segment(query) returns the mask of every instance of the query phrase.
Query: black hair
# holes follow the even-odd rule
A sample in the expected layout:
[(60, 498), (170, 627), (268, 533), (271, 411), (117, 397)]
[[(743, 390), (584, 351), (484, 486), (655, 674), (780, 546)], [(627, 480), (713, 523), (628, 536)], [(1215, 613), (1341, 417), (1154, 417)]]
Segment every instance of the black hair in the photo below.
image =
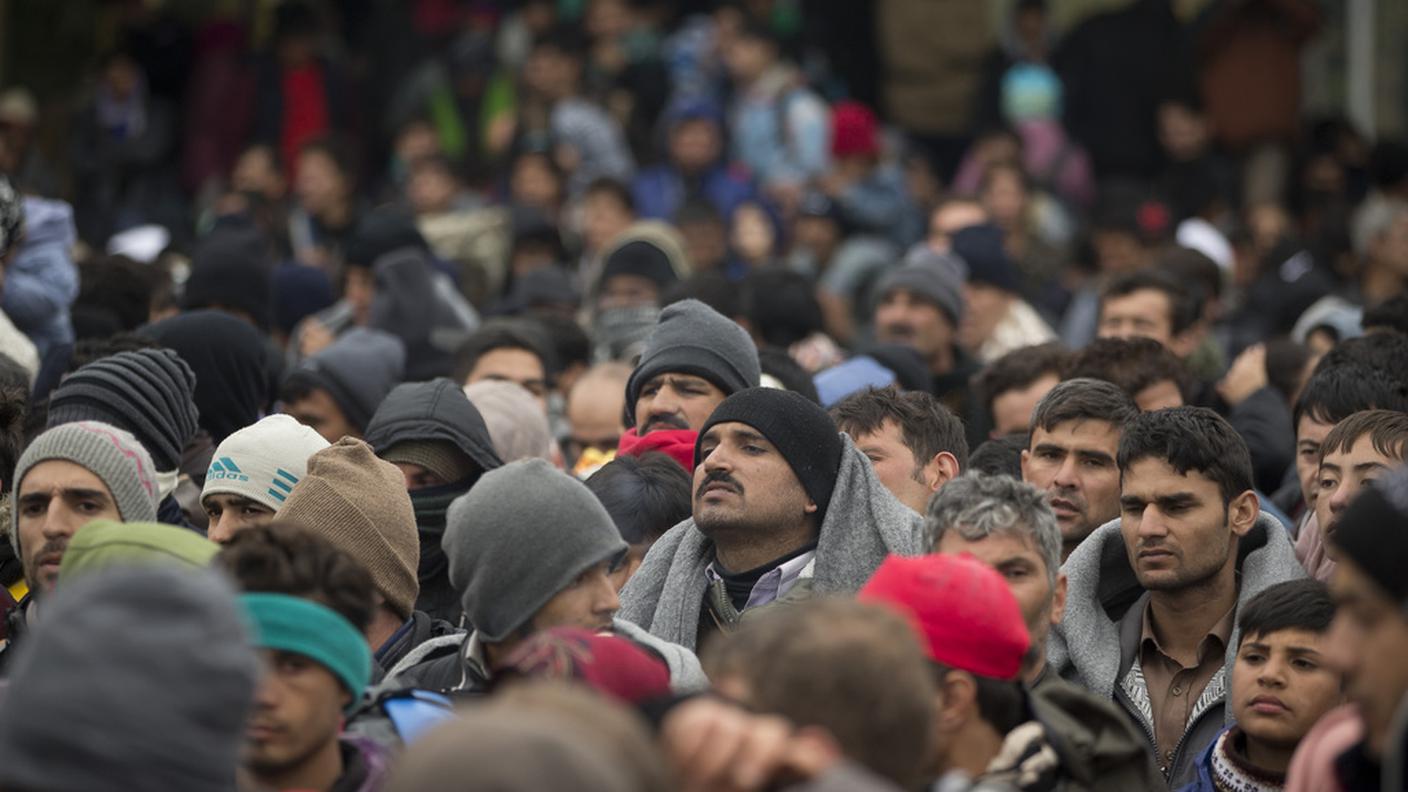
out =
[(524, 318), (509, 319), (494, 319), (484, 323), (462, 343), (456, 352), (454, 375), (457, 382), (464, 383), (481, 358), (489, 352), (500, 349), (519, 349), (527, 351), (539, 358), (547, 375), (551, 377), (556, 371), (549, 349), (548, 341), (541, 325)]
[(822, 406), (812, 375), (793, 359), (786, 350), (778, 347), (765, 346), (758, 350), (761, 374), (777, 379), (784, 389), (800, 394), (818, 406)]
[(299, 148), (299, 154), (317, 153), (327, 157), (343, 175), (350, 191), (354, 188), (357, 179), (356, 160), (350, 143), (344, 138), (334, 135), (328, 135), (311, 139), (303, 143)]
[[(1027, 720), (1025, 697), (1020, 683), (1016, 681), (1005, 681), (967, 672), (975, 681), (975, 701), (980, 717), (999, 734), (1007, 734)], [(936, 680), (940, 685), (947, 674), (957, 670), (935, 662), (930, 662), (936, 673)]]
[(903, 391), (893, 385), (883, 388), (870, 388), (848, 396), (831, 408), (830, 413), (838, 428), (853, 437), (867, 434), (880, 430), (886, 421), (893, 421), (900, 427), (904, 444), (910, 450), (919, 466), (923, 466), (941, 452), (949, 452), (955, 457), (961, 470), (968, 466), (968, 448), (964, 425), (958, 417), (930, 393), (923, 391)]
[(571, 318), (549, 314), (533, 315), (532, 320), (540, 325), (551, 342), (553, 371), (558, 373), (578, 364), (586, 366), (591, 365), (591, 339), (579, 323)]
[(692, 198), (686, 200), (675, 214), (674, 223), (677, 227), (697, 223), (711, 223), (722, 227), (726, 225), (724, 217), (713, 203), (702, 199)]
[(630, 188), (623, 182), (615, 178), (602, 176), (595, 179), (586, 185), (583, 194), (584, 199), (597, 194), (610, 196), (633, 215), (636, 211), (635, 200)]
[(1150, 386), (1166, 381), (1172, 381), (1186, 400), (1189, 389), (1189, 373), (1185, 364), (1160, 342), (1144, 337), (1097, 339), (1070, 357), (1064, 376), (1069, 379), (1089, 378), (1111, 382), (1133, 398)]
[(764, 267), (748, 273), (741, 285), (741, 315), (749, 321), (754, 332), (765, 344), (785, 348), (805, 339), (822, 329), (823, 325), (822, 311), (812, 283), (806, 276), (782, 267)]
[(1009, 391), (1027, 388), (1045, 375), (1053, 374), (1061, 378), (1071, 353), (1058, 341), (1024, 347), (1011, 351), (989, 364), (978, 374), (973, 383), (973, 388), (979, 395), (987, 411), (991, 413), (993, 402), (999, 396)]
[(103, 338), (82, 339), (78, 341), (69, 359), (65, 374), (71, 373), (83, 366), (95, 361), (121, 352), (160, 348), (161, 344), (146, 336), (125, 332)]
[(739, 315), (741, 304), (737, 287), (722, 274), (715, 272), (699, 272), (672, 285), (664, 293), (661, 300), (662, 308), (679, 301), (687, 299), (696, 299), (704, 303), (725, 317), (733, 318)]
[(1110, 281), (1100, 293), (1101, 314), (1105, 303), (1112, 298), (1124, 297), (1141, 290), (1155, 290), (1165, 294), (1170, 304), (1171, 333), (1177, 335), (1192, 327), (1202, 316), (1203, 301), (1199, 289), (1186, 287), (1172, 275), (1158, 270), (1146, 268), (1118, 276)]
[(1266, 354), (1265, 368), (1270, 385), (1279, 393), (1288, 405), (1293, 403), (1305, 379), (1306, 368), (1310, 359), (1310, 352), (1305, 346), (1285, 337), (1276, 337), (1265, 342)]
[(531, 51), (547, 50), (565, 57), (581, 60), (586, 55), (588, 44), (584, 33), (573, 25), (564, 23), (557, 25), (535, 37), (531, 45)]
[(1265, 636), (1284, 630), (1301, 630), (1318, 634), (1326, 634), (1334, 618), (1336, 607), (1325, 583), (1309, 578), (1286, 581), (1270, 586), (1254, 596), (1238, 611), (1237, 624), (1241, 643), (1254, 636)]
[(1357, 412), (1370, 409), (1386, 409), (1408, 411), (1408, 387), (1383, 372), (1361, 362), (1341, 360), (1337, 365), (1326, 367), (1321, 364), (1302, 390), (1293, 408), (1293, 422), (1298, 432), (1302, 417), (1309, 417), (1318, 423), (1335, 424)]
[(1131, 465), (1144, 459), (1153, 458), (1165, 462), (1180, 475), (1197, 472), (1217, 484), (1225, 505), (1254, 486), (1250, 453), (1245, 441), (1226, 420), (1209, 408), (1185, 406), (1142, 413), (1124, 427), (1116, 460), (1122, 477)]
[(970, 455), (967, 470), (974, 470), (990, 475), (1005, 475), (1017, 480), (1022, 480), (1021, 461), (1021, 452), (1030, 446), (1030, 435), (1025, 432), (1015, 432), (988, 440), (979, 445)]
[(623, 539), (631, 544), (652, 543), (671, 528), (689, 517), (692, 509), (690, 476), (676, 461), (661, 452), (651, 452), (638, 456), (618, 456), (591, 475), (585, 483), (611, 516)]
[(28, 374), (18, 363), (4, 353), (0, 353), (0, 489), (14, 490), (13, 473), (25, 444), (25, 420), (29, 405), (30, 388)]
[[(80, 290), (73, 306), (75, 334), (80, 339), (133, 331), (148, 322), (157, 285), (156, 280), (163, 272), (155, 268), (140, 264), (125, 256), (115, 255), (89, 260), (79, 265)], [(111, 328), (110, 333), (101, 331)]]
[(244, 528), (237, 532), (216, 557), (214, 565), (228, 573), (241, 591), (279, 593), (315, 601), (340, 614), (360, 632), (364, 632), (371, 622), (376, 605), (376, 589), (370, 572), (351, 556), (324, 538), (295, 524), (262, 524)]
[(1207, 254), (1188, 248), (1175, 245), (1163, 249), (1156, 256), (1156, 268), (1173, 277), (1177, 282), (1189, 284), (1196, 287), (1200, 293), (1196, 295), (1205, 301), (1210, 298), (1221, 298), (1223, 291), (1223, 274), (1221, 268)]
[(1366, 333), (1372, 333), (1377, 330), (1389, 330), (1408, 334), (1408, 295), (1401, 294), (1390, 298), (1371, 308), (1365, 310), (1360, 323)]
[(1112, 382), (1088, 378), (1074, 378), (1059, 383), (1039, 402), (1032, 415), (1031, 427), (1050, 431), (1059, 424), (1071, 421), (1096, 420), (1105, 421), (1121, 428), (1125, 427), (1139, 415), (1139, 411), (1131, 396)]
[(1322, 357), (1316, 368), (1316, 373), (1348, 361), (1357, 361), (1382, 372), (1391, 373), (1397, 379), (1397, 372), (1408, 371), (1408, 335), (1399, 332), (1381, 331), (1341, 341)]

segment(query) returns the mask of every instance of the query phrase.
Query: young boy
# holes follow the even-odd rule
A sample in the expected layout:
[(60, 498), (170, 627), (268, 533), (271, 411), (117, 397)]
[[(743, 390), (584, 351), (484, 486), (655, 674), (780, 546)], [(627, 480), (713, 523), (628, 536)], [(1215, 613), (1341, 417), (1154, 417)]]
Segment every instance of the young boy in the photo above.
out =
[(1395, 410), (1376, 410), (1359, 411), (1337, 423), (1321, 445), (1314, 509), (1327, 558), (1336, 559), (1332, 541), (1340, 516), (1354, 497), (1388, 471), (1401, 465), (1408, 450), (1408, 414)]
[(1328, 631), (1334, 615), (1334, 605), (1324, 584), (1303, 578), (1274, 585), (1254, 597), (1239, 615), (1237, 626), (1241, 637), (1232, 675), (1230, 701), (1237, 724), (1220, 734), (1199, 756), (1197, 781), (1183, 788), (1182, 792), (1215, 792), (1222, 789), (1280, 790), (1284, 787), (1287, 768), (1300, 741), (1321, 716), (1343, 700), (1343, 675), (1327, 663)]

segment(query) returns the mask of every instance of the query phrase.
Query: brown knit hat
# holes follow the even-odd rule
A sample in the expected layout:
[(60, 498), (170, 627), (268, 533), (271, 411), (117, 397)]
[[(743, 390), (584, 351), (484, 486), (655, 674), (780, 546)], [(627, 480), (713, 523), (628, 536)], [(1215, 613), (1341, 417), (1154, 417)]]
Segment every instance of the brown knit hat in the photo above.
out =
[(390, 447), (382, 456), (385, 461), (393, 463), (406, 463), (418, 465), (442, 479), (447, 483), (461, 482), (479, 472), (481, 468), (453, 443), (447, 440), (403, 440)]
[(376, 586), (393, 610), (404, 618), (411, 615), (418, 595), (419, 540), (413, 508), (401, 473), (395, 466), (376, 457), (368, 444), (347, 436), (337, 443), (310, 456), (306, 474), (293, 489), (277, 515), (275, 523), (293, 522), (326, 539), (368, 568)]

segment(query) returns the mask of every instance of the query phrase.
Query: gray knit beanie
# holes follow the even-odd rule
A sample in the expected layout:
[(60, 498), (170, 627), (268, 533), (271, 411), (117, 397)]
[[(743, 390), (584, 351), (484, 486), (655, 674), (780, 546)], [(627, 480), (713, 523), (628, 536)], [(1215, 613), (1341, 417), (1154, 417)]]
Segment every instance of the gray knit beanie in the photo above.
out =
[(190, 367), (171, 349), (144, 349), (117, 353), (82, 366), (67, 377), (51, 394), (47, 422), (48, 427), (85, 420), (109, 423), (132, 432), (152, 456), (158, 470), (171, 471), (178, 469), (184, 448), (198, 430), (199, 413), (194, 401), (196, 378)]
[(688, 299), (669, 305), (661, 312), (659, 322), (647, 341), (636, 369), (626, 384), (626, 409), (629, 423), (635, 424), (634, 409), (642, 387), (653, 378), (663, 373), (674, 372), (699, 376), (713, 383), (728, 395), (747, 388), (759, 386), (761, 372), (756, 345), (742, 327), (699, 300)]
[(149, 565), (98, 570), (64, 583), (45, 603), (45, 615), (13, 660), (4, 708), (0, 706), (0, 788), (66, 792), (121, 789), (131, 792), (233, 792), (246, 720), (253, 700), (259, 665), (231, 584), (209, 569)]
[[(133, 435), (109, 424), (92, 421), (81, 421), (54, 427), (39, 435), (24, 452), (16, 466), (13, 478), (12, 497), (17, 498), (22, 483), (31, 468), (44, 461), (63, 460), (76, 464), (93, 473), (106, 485), (124, 522), (152, 522), (156, 520), (159, 498), (154, 466), (149, 454)], [(18, 556), (20, 551), (18, 532), (19, 507), (12, 510), (10, 540)]]
[(450, 505), (442, 546), (448, 559), (450, 581), (460, 595), (466, 616), (485, 640), (497, 643), (528, 622), (545, 604), (589, 568), (622, 555), (628, 549), (604, 507), (584, 484), (537, 458), (515, 462), (485, 474), (471, 491)]
[(936, 305), (957, 326), (962, 319), (964, 306), (963, 285), (967, 270), (966, 264), (954, 255), (937, 253), (920, 246), (907, 255), (902, 265), (883, 276), (873, 292), (878, 303), (896, 289), (904, 289)]

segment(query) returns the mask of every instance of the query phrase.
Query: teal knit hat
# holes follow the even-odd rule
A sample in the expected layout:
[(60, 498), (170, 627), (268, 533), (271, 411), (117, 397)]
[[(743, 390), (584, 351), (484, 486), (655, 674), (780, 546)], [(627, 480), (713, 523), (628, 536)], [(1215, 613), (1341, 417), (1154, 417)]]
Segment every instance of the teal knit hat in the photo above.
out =
[(290, 595), (258, 592), (240, 595), (241, 603), (251, 619), (256, 647), (290, 652), (305, 656), (323, 665), (342, 682), (352, 695), (348, 710), (355, 706), (371, 676), (371, 654), (365, 638), (343, 616), (320, 604)]

